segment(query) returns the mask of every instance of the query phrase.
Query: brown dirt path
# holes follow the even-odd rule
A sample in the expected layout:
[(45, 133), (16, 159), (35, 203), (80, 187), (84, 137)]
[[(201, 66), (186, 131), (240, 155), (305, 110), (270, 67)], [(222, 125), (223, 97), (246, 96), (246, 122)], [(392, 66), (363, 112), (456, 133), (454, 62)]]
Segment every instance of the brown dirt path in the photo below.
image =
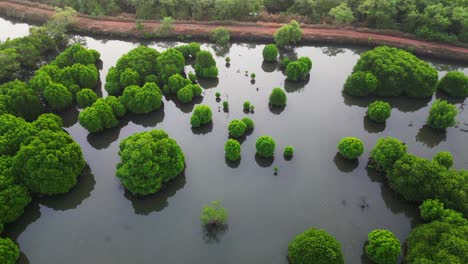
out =
[[(468, 48), (418, 40), (369, 32), (360, 32), (352, 30), (328, 28), (318, 28), (307, 25), (303, 27), (303, 38), (302, 43), (325, 43), (354, 44), (371, 46), (386, 45), (402, 48), (413, 51), (417, 54), (446, 59), (453, 59), (468, 62)], [(159, 23), (155, 21), (144, 21), (144, 31), (136, 31), (134, 20), (127, 18), (104, 17), (100, 18), (94, 18), (84, 15), (79, 15), (71, 27), (75, 31), (90, 34), (142, 38), (147, 33), (155, 32), (159, 28)], [(25, 1), (11, 0), (0, 0), (0, 14), (43, 23), (53, 14), (53, 8), (43, 5)], [(231, 31), (232, 38), (236, 40), (249, 40), (272, 41), (272, 35), (283, 24), (266, 22), (249, 23), (241, 22), (234, 25), (224, 24), (223, 26)], [(190, 36), (194, 38), (207, 38), (212, 30), (220, 25), (207, 22), (188, 22), (180, 21), (175, 23), (174, 33), (179, 36)]]

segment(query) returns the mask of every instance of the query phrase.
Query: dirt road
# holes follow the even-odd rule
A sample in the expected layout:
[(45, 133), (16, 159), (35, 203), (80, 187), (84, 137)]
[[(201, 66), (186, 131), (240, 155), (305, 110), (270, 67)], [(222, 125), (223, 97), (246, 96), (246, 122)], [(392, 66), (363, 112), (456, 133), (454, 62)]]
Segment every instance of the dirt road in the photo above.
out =
[[(354, 44), (374, 46), (381, 45), (387, 45), (407, 49), (417, 54), (447, 59), (453, 59), (468, 62), (468, 48), (461, 47), (400, 37), (367, 32), (360, 32), (352, 30), (327, 28), (319, 28), (305, 25), (303, 29), (303, 38), (302, 43), (323, 43)], [(160, 24), (155, 21), (147, 21), (143, 23), (144, 30), (136, 30), (134, 20), (126, 18), (116, 18), (112, 17), (94, 18), (79, 14), (72, 26), (72, 30), (88, 34), (140, 38), (149, 36), (158, 29)], [(44, 23), (54, 12), (51, 7), (23, 1), (19, 2), (12, 0), (2, 0), (0, 4), (0, 14), (14, 17), (27, 19)], [(283, 24), (258, 22), (256, 23), (241, 23), (233, 25), (222, 25), (231, 32), (231, 37), (236, 40), (249, 40), (272, 41), (273, 33)], [(220, 26), (219, 24), (196, 22), (181, 22), (175, 22), (174, 33), (178, 36), (197, 38), (207, 38), (212, 30)]]

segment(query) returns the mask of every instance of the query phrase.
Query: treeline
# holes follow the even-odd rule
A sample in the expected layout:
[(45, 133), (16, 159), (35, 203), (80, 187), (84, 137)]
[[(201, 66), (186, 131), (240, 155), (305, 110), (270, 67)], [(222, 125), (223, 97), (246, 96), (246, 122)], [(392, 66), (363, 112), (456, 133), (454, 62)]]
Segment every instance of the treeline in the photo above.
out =
[[(177, 19), (214, 20), (271, 20), (275, 18), (291, 16), (296, 18), (300, 17), (304, 22), (313, 23), (351, 24), (359, 26), (382, 29), (392, 29), (412, 33), (422, 39), (452, 42), (457, 41), (468, 42), (468, 0), (35, 0), (39, 2), (61, 6), (70, 6), (81, 12), (95, 16), (110, 15), (116, 15), (122, 13), (133, 13), (140, 19), (161, 19), (165, 17), (171, 17)], [(269, 13), (274, 15), (265, 15)]]

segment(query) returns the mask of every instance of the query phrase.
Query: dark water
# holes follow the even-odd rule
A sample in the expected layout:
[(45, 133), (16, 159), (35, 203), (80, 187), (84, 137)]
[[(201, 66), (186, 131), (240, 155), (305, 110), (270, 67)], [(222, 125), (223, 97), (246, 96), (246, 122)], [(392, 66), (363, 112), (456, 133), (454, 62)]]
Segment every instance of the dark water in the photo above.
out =
[[(382, 177), (365, 169), (369, 152), (379, 137), (394, 136), (406, 142), (411, 152), (430, 159), (437, 151), (451, 151), (455, 157), (455, 168), (468, 168), (468, 110), (462, 111), (458, 118), (460, 124), (444, 133), (435, 132), (424, 125), (430, 100), (391, 99), (394, 111), (385, 125), (375, 125), (363, 117), (371, 99), (356, 99), (341, 94), (342, 86), (364, 48), (300, 47), (295, 50), (298, 56), (309, 56), (314, 62), (309, 83), (296, 84), (285, 82), (285, 77), (274, 65), (262, 63), (262, 45), (248, 44), (233, 44), (225, 55), (216, 58), (220, 71), (219, 82), (201, 83), (207, 88), (198, 103), (209, 104), (214, 111), (212, 127), (192, 131), (189, 121), (193, 105), (181, 106), (167, 99), (162, 110), (145, 116), (127, 116), (118, 129), (109, 130), (99, 135), (90, 135), (76, 122), (78, 110), (65, 113), (66, 129), (81, 146), (89, 166), (74, 190), (70, 194), (35, 201), (20, 220), (6, 227), (8, 235), (19, 243), (23, 255), (20, 263), (51, 264), (111, 263), (116, 264), (141, 263), (255, 263), (286, 264), (287, 245), (294, 236), (310, 227), (324, 228), (341, 242), (347, 263), (369, 263), (363, 255), (363, 246), (370, 231), (379, 228), (392, 230), (402, 242), (419, 220), (417, 206), (403, 202), (382, 183)], [(139, 200), (126, 193), (115, 176), (115, 166), (119, 159), (117, 152), (120, 141), (132, 134), (155, 128), (164, 129), (179, 143), (186, 155), (187, 168), (184, 176), (177, 179), (159, 194)], [(230, 120), (244, 117), (241, 104), (248, 99), (255, 107), (255, 113), (247, 115), (256, 122), (256, 129), (242, 142), (242, 161), (238, 164), (226, 164), (223, 147), (228, 136), (227, 127)], [(115, 40), (99, 40), (85, 37), (88, 47), (96, 49), (102, 54), (103, 66), (100, 79), (105, 80), (107, 71), (119, 57), (139, 44)], [(221, 200), (229, 213), (228, 228), (215, 234), (203, 232), (200, 221), (201, 207), (213, 200)], [(343, 136), (357, 136), (365, 142), (366, 152), (357, 162), (344, 161), (337, 153), (336, 144)], [(262, 160), (255, 157), (255, 140), (262, 135), (270, 135), (277, 140), (277, 149), (274, 160)], [(270, 111), (267, 102), (269, 93), (273, 87), (284, 87), (289, 94), (286, 109)], [(24, 24), (14, 24), (0, 19), (2, 38), (27, 34)], [(468, 73), (467, 66), (454, 65), (447, 62), (433, 62), (443, 75), (446, 70), (458, 69)], [(293, 145), (297, 151), (292, 161), (285, 161), (281, 152), (286, 145)], [(221, 103), (216, 103), (215, 94), (218, 90), (230, 104), (230, 113), (223, 113)], [(175, 44), (153, 43), (152, 47), (162, 50)], [(255, 85), (245, 75), (246, 70), (257, 75)], [(225, 67), (224, 56), (231, 56), (231, 67)], [(280, 173), (275, 177), (273, 170), (276, 165)], [(463, 109), (463, 100), (456, 104)]]

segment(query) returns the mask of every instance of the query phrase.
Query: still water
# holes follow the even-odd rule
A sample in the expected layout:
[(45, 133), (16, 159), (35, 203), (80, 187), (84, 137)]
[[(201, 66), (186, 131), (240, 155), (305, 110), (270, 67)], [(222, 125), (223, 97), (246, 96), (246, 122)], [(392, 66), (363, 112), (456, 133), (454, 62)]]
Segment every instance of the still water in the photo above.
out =
[[(57, 197), (36, 199), (16, 223), (6, 226), (6, 234), (18, 242), (22, 252), (20, 263), (49, 264), (110, 263), (114, 264), (179, 263), (252, 263), (287, 264), (287, 247), (290, 240), (310, 226), (324, 229), (341, 241), (346, 263), (369, 263), (362, 251), (368, 233), (374, 229), (390, 229), (403, 242), (412, 228), (419, 223), (417, 205), (405, 203), (383, 183), (383, 178), (366, 168), (369, 152), (379, 137), (390, 136), (398, 137), (408, 144), (410, 152), (430, 159), (437, 151), (451, 151), (455, 157), (455, 168), (468, 168), (468, 114), (463, 100), (453, 101), (461, 109), (458, 126), (440, 134), (425, 126), (431, 100), (390, 99), (394, 109), (386, 125), (376, 125), (364, 118), (367, 106), (373, 99), (355, 99), (341, 93), (342, 87), (364, 48), (324, 46), (297, 47), (291, 55), (308, 56), (314, 61), (309, 83), (296, 84), (285, 82), (285, 75), (273, 64), (262, 63), (262, 44), (234, 44), (227, 50), (216, 51), (216, 61), (220, 71), (219, 82), (201, 82), (204, 89), (203, 98), (194, 102), (210, 105), (213, 111), (213, 125), (199, 130), (192, 130), (189, 121), (194, 104), (181, 105), (167, 98), (162, 109), (145, 116), (127, 116), (118, 128), (96, 135), (90, 135), (77, 122), (78, 109), (63, 113), (66, 129), (81, 146), (89, 166), (71, 193)], [(131, 134), (156, 128), (166, 130), (179, 144), (185, 153), (187, 166), (184, 175), (171, 182), (162, 193), (143, 199), (137, 199), (126, 193), (115, 176), (119, 143)], [(230, 120), (246, 117), (254, 119), (257, 128), (242, 141), (242, 160), (237, 164), (226, 163), (224, 156), (224, 144), (228, 137), (227, 127)], [(135, 42), (84, 37), (87, 46), (100, 51), (102, 62), (101, 79), (104, 83), (107, 71), (125, 53), (138, 46)], [(201, 228), (200, 217), (202, 206), (213, 200), (221, 200), (228, 211), (228, 229), (209, 235)], [(357, 136), (365, 142), (366, 152), (357, 162), (344, 161), (337, 153), (336, 144), (344, 136)], [(273, 162), (255, 158), (255, 140), (262, 135), (270, 135), (277, 141), (277, 150)], [(286, 88), (289, 102), (284, 110), (269, 110), (268, 96), (273, 87)], [(0, 19), (1, 40), (26, 35), (28, 26)], [(468, 66), (432, 61), (443, 77), (447, 70), (460, 70), (468, 74)], [(296, 147), (295, 157), (290, 161), (283, 160), (282, 151), (287, 144)], [(221, 102), (216, 102), (215, 94), (218, 90), (231, 106), (228, 114), (223, 111)], [(242, 103), (248, 99), (256, 107), (253, 114), (243, 114)], [(147, 43), (160, 51), (180, 43)], [(253, 85), (245, 71), (256, 74), (256, 81)], [(202, 48), (214, 51), (212, 45), (204, 44)], [(227, 67), (224, 61), (230, 55), (231, 65)], [(273, 169), (277, 165), (280, 173), (275, 177)], [(193, 70), (187, 65), (186, 72)]]

